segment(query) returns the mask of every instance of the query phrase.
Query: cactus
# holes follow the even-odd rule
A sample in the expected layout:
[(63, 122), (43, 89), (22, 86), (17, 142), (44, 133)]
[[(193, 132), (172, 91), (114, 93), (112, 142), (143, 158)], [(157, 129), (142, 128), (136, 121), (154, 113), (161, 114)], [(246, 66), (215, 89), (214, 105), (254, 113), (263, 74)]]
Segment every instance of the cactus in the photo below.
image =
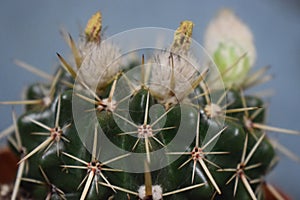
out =
[[(133, 58), (122, 60), (121, 48), (118, 44), (102, 40), (102, 19), (100, 11), (93, 15), (87, 24), (84, 34), (84, 39), (76, 44), (70, 35), (65, 35), (75, 60), (69, 60), (58, 54), (59, 64), (50, 84), (32, 84), (26, 91), (26, 100), (19, 102), (26, 105), (24, 114), (17, 118), (13, 111), (14, 133), (8, 138), (11, 148), (20, 158), (12, 199), (16, 199), (20, 187), (30, 192), (30, 199), (151, 199), (155, 200), (164, 199), (265, 199), (265, 188), (271, 188), (265, 178), (278, 161), (275, 147), (265, 131), (280, 131), (293, 134), (300, 132), (276, 128), (265, 125), (265, 107), (263, 99), (252, 95), (244, 94), (246, 89), (268, 79), (268, 75), (264, 76), (265, 68), (249, 76), (249, 71), (255, 60), (255, 51), (250, 30), (230, 11), (226, 10), (209, 26), (207, 33), (207, 48), (215, 60), (207, 60), (205, 64), (198, 61), (193, 51), (192, 33), (194, 24), (190, 21), (183, 21), (175, 32), (173, 42), (163, 50), (155, 51), (147, 61), (143, 54), (140, 60)], [(230, 33), (217, 35), (211, 34), (220, 21), (232, 20), (239, 25), (236, 31), (250, 37), (241, 39)], [(210, 73), (214, 66), (215, 61), (225, 84), (215, 84), (216, 80)], [(272, 190), (275, 197), (282, 198), (278, 192)], [(208, 66), (202, 68), (194, 65)], [(19, 60), (20, 65), (26, 65)], [(245, 53), (249, 48), (250, 54)]]

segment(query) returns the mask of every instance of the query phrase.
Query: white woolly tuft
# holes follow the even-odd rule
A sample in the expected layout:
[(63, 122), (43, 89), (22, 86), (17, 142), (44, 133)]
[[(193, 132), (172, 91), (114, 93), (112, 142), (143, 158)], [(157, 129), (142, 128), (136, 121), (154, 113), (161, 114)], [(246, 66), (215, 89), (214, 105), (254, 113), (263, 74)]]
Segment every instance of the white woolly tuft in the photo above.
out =
[(237, 44), (245, 51), (241, 53), (241, 55), (246, 52), (250, 62), (250, 66), (254, 65), (256, 58), (256, 52), (253, 40), (253, 36), (250, 30), (231, 10), (227, 9), (222, 9), (218, 14), (209, 24), (206, 31), (205, 36), (204, 43), (206, 49), (212, 56), (218, 48), (220, 43), (224, 43)]
[(83, 61), (79, 71), (81, 71), (80, 76), (90, 88), (97, 88), (98, 91), (101, 90), (107, 86), (117, 74), (119, 72), (121, 63), (121, 56), (120, 49), (116, 46), (110, 43), (104, 41), (99, 44), (94, 42), (84, 43), (86, 44), (81, 44), (79, 48), (83, 58)]
[[(163, 191), (161, 187), (162, 186), (157, 185), (153, 185), (155, 186), (152, 186), (152, 196), (153, 200), (161, 200), (163, 196), (161, 195), (163, 195)], [(143, 185), (139, 187), (138, 191), (138, 195), (140, 199), (144, 199), (146, 197), (145, 186), (146, 185)]]
[[(170, 51), (164, 51), (158, 54), (154, 58), (149, 61), (151, 66), (150, 87), (151, 91), (157, 96), (159, 97), (161, 103), (169, 103), (174, 104), (178, 103), (177, 100), (183, 100), (184, 96), (187, 91), (191, 89), (191, 85), (196, 79), (199, 76), (200, 72), (198, 72), (197, 68), (199, 65), (195, 58), (189, 53), (183, 56), (173, 55), (174, 75), (174, 85), (173, 89), (171, 85), (172, 73), (172, 62), (170, 56)], [(171, 94), (175, 94), (175, 96)]]

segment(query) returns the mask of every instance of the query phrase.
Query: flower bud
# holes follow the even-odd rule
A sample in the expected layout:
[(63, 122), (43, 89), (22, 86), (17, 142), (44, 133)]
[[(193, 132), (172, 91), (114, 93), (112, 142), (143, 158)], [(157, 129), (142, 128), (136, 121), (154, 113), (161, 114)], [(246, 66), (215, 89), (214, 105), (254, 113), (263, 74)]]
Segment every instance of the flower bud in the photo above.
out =
[(247, 75), (250, 69), (254, 65), (256, 58), (256, 52), (251, 31), (231, 10), (226, 9), (219, 11), (219, 13), (209, 24), (205, 34), (205, 47), (208, 52), (212, 57), (215, 63), (219, 69), (225, 85), (226, 87), (237, 86), (241, 84)]

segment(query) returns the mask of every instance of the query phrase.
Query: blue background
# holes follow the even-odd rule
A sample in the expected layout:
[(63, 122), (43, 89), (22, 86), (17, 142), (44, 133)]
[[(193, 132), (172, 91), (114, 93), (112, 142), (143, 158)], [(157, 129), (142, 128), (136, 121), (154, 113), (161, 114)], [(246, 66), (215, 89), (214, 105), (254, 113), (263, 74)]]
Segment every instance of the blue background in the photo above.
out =
[[(256, 69), (266, 65), (271, 65), (270, 73), (276, 75), (272, 81), (259, 88), (263, 89), (272, 88), (277, 93), (269, 100), (268, 124), (291, 129), (300, 130), (300, 110), (299, 106), (300, 94), (299, 86), (300, 64), (300, 1), (294, 0), (257, 0), (247, 1), (235, 0), (201, 1), (197, 0), (187, 1), (172, 0), (167, 1), (155, 0), (147, 1), (137, 0), (127, 1), (121, 0), (107, 1), (53, 0), (49, 1), (29, 0), (23, 1), (11, 0), (0, 2), (0, 100), (16, 100), (21, 98), (21, 94), (26, 85), (41, 79), (14, 65), (12, 59), (17, 58), (23, 60), (49, 73), (53, 73), (57, 62), (56, 52), (60, 52), (67, 57), (70, 51), (60, 35), (58, 30), (63, 24), (77, 40), (80, 23), (83, 27), (89, 17), (99, 9), (103, 13), (103, 25), (108, 27), (105, 35), (110, 35), (133, 28), (148, 26), (162, 27), (176, 29), (180, 21), (187, 19), (194, 21), (195, 25), (193, 37), (201, 44), (204, 30), (209, 21), (220, 8), (227, 7), (233, 9), (252, 30), (255, 36), (258, 58), (256, 64)], [(300, 197), (299, 185), (300, 181), (300, 165), (281, 155), (281, 162), (269, 176), (270, 181), (284, 190), (296, 199)], [(269, 133), (290, 149), (300, 155), (300, 137)], [(0, 106), (0, 130), (12, 124), (10, 106)], [(20, 115), (22, 109), (18, 106), (17, 110)]]

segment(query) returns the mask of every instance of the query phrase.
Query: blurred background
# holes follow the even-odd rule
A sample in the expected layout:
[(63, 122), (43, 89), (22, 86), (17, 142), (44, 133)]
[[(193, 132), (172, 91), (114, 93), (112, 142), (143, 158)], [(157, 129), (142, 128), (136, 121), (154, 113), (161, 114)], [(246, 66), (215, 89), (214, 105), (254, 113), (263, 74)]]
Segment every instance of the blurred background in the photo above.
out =
[[(58, 31), (63, 25), (75, 39), (79, 38), (80, 26), (84, 26), (91, 15), (100, 10), (103, 16), (103, 25), (107, 27), (105, 36), (109, 36), (133, 28), (150, 26), (176, 29), (182, 19), (192, 20), (195, 24), (193, 38), (203, 45), (203, 33), (210, 19), (222, 8), (231, 8), (251, 29), (254, 34), (258, 57), (255, 65), (255, 69), (268, 65), (272, 66), (269, 72), (276, 78), (266, 84), (255, 89), (258, 90), (271, 89), (275, 91), (275, 95), (267, 99), (269, 106), (268, 118), (267, 123), (271, 125), (289, 129), (300, 130), (300, 88), (300, 0), (261, 0), (245, 1), (235, 0), (201, 1), (197, 0), (183, 1), (176, 0), (162, 1), (158, 0), (144, 1), (137, 0), (127, 1), (122, 0), (106, 1), (55, 0), (47, 1), (29, 0), (23, 1), (12, 0), (0, 2), (0, 101), (9, 100), (18, 100), (22, 98), (22, 92), (27, 84), (43, 80), (13, 64), (13, 59), (19, 59), (29, 63), (48, 73), (53, 73), (57, 62), (56, 51), (67, 57), (70, 51)], [(271, 183), (282, 189), (295, 199), (300, 199), (300, 164), (290, 160), (282, 155), (280, 162), (268, 177)], [(300, 156), (300, 137), (275, 133), (269, 133), (274, 138)], [(0, 105), (0, 131), (12, 124), (11, 113), (12, 107)], [(15, 106), (17, 113), (21, 114), (22, 106)], [(0, 143), (5, 144), (4, 139)]]

